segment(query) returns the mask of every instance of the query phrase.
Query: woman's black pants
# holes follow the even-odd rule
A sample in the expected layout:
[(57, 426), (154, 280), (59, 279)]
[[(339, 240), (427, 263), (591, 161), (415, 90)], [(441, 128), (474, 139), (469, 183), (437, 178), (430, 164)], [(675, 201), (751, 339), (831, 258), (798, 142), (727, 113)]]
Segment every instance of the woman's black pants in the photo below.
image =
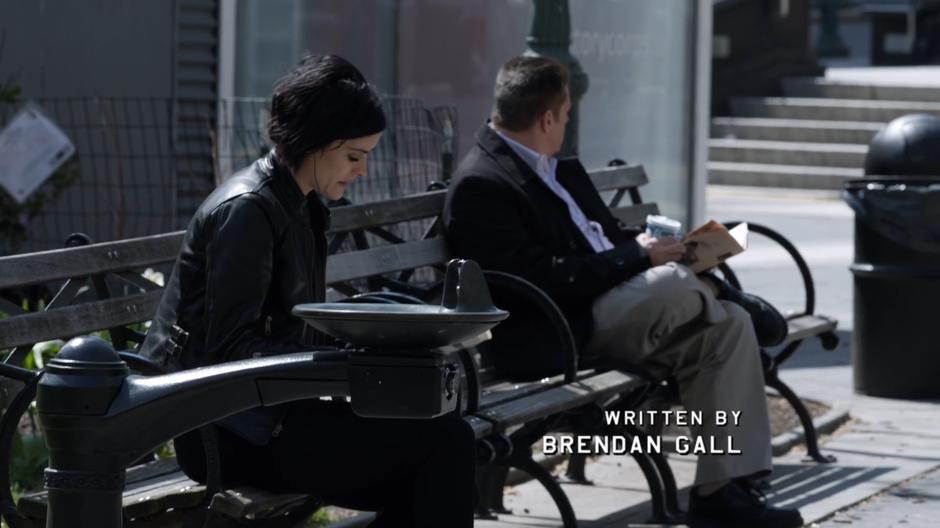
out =
[[(362, 418), (353, 414), (348, 402), (304, 401), (292, 403), (278, 435), (266, 446), (255, 446), (221, 427), (219, 440), (223, 483), (227, 488), (248, 485), (279, 492), (308, 493), (340, 507), (379, 512), (372, 527), (469, 528), (473, 526), (475, 452), (473, 431), (456, 413), (430, 420), (413, 420)], [(175, 446), (180, 466), (191, 479), (204, 482), (206, 473), (204, 452), (199, 434), (192, 432), (175, 439)]]

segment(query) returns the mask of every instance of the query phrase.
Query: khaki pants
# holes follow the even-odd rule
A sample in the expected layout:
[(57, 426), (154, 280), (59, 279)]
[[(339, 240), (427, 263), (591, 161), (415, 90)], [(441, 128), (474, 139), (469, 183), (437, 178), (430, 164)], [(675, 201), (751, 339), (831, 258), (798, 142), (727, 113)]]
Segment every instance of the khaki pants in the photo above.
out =
[[(621, 358), (642, 366), (659, 376), (674, 376), (678, 383), (682, 403), (688, 411), (702, 411), (703, 425), (692, 429), (693, 436), (711, 437), (719, 440), (718, 446), (726, 446), (728, 436), (734, 437), (734, 447), (742, 451), (741, 455), (699, 455), (695, 481), (696, 485), (767, 472), (772, 466), (769, 421), (759, 349), (749, 315), (740, 307), (730, 302), (717, 300), (711, 289), (685, 266), (671, 263), (655, 267), (615, 287), (599, 297), (593, 304), (594, 333), (585, 351), (588, 355)], [(740, 425), (719, 427), (714, 422), (715, 411), (740, 411)]]

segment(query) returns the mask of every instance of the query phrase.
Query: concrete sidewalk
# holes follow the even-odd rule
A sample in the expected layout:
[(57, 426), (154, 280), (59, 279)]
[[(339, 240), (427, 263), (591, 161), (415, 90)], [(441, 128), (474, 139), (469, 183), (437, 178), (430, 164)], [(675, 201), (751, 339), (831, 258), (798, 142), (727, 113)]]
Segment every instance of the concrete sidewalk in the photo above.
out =
[[(904, 489), (919, 490), (918, 477), (931, 475), (921, 487), (926, 491), (931, 483), (940, 483), (940, 434), (940, 414), (937, 403), (916, 403), (864, 397), (852, 395), (850, 367), (808, 367), (790, 370), (783, 376), (801, 395), (831, 402), (836, 406), (849, 405), (854, 421), (824, 442), (824, 453), (835, 455), (838, 462), (826, 465), (804, 462), (802, 449), (775, 459), (774, 492), (767, 495), (774, 504), (799, 508), (807, 523), (825, 521), (823, 526), (843, 526), (847, 523), (867, 527), (893, 526), (888, 518), (906, 519), (911, 527), (910, 512), (893, 507), (906, 495), (890, 495), (881, 507), (877, 499), (854, 511), (850, 507), (894, 486), (909, 481)], [(593, 528), (631, 526), (640, 526), (649, 515), (647, 492), (642, 475), (630, 458), (602, 457), (588, 466), (589, 475), (595, 482), (594, 486), (564, 485), (583, 526)], [(506, 503), (515, 515), (502, 515), (498, 521), (477, 521), (476, 527), (561, 527), (554, 505), (536, 483), (527, 483), (509, 490)], [(693, 478), (694, 460), (690, 457), (672, 456), (670, 462), (681, 485), (688, 486)], [(937, 492), (935, 487), (931, 492), (914, 492), (921, 495)]]
[[(822, 465), (802, 462), (804, 454), (799, 448), (775, 460), (774, 492), (768, 495), (774, 504), (798, 507), (807, 522), (823, 526), (933, 526), (940, 509), (935, 501), (940, 480), (940, 407), (937, 402), (914, 402), (865, 397), (854, 393), (850, 363), (852, 280), (847, 268), (852, 259), (852, 214), (834, 192), (811, 192), (711, 187), (708, 194), (709, 215), (718, 220), (744, 219), (773, 227), (794, 242), (805, 256), (813, 272), (818, 292), (817, 312), (839, 317), (841, 345), (835, 352), (823, 351), (817, 342), (807, 343), (780, 376), (803, 397), (822, 401), (838, 409), (848, 409), (853, 420), (823, 442), (823, 452), (837, 456), (837, 463)], [(641, 526), (650, 514), (645, 480), (630, 457), (605, 456), (589, 464), (588, 473), (594, 486), (563, 484), (583, 527)], [(803, 304), (802, 289), (793, 286), (799, 277), (783, 252), (756, 239), (750, 249), (731, 263), (746, 287), (784, 308), (799, 309)], [(492, 528), (561, 526), (554, 504), (537, 483), (531, 482), (508, 489), (505, 505), (514, 512), (495, 521), (478, 521), (474, 526)], [(673, 456), (669, 458), (681, 487), (690, 485), (694, 474), (694, 458)]]
[(940, 86), (940, 66), (927, 66), (870, 66), (848, 67), (827, 67), (825, 73), (825, 79), (843, 83), (858, 83), (878, 85), (901, 86), (915, 86), (936, 87)]

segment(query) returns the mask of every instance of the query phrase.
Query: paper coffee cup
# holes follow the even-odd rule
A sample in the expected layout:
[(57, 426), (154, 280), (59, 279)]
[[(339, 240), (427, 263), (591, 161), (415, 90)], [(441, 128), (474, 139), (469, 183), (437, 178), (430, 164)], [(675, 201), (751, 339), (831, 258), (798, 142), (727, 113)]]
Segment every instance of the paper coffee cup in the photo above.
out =
[(678, 221), (662, 215), (648, 215), (646, 219), (647, 227), (646, 232), (650, 235), (657, 238), (664, 237), (676, 237), (679, 233), (682, 224)]

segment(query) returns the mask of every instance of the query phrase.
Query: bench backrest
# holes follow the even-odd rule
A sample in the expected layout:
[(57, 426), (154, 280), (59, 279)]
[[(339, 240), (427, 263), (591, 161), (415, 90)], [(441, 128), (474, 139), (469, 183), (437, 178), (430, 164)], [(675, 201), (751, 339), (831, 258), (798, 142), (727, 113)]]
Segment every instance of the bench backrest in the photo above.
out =
[[(439, 229), (438, 221), (443, 209), (445, 190), (440, 190), (397, 199), (358, 206), (357, 214), (368, 216), (355, 224), (337, 221), (342, 207), (334, 210), (333, 231), (338, 235), (356, 236), (355, 231), (375, 233), (377, 239), (389, 240), (395, 236), (383, 229), (398, 222), (423, 220), (427, 222), (424, 236), (416, 240), (396, 241), (380, 246), (371, 246), (360, 242), (354, 250), (330, 255), (327, 268), (327, 280), (335, 289), (341, 282), (398, 272), (408, 272), (421, 267), (441, 265), (451, 258), (447, 243)], [(611, 194), (608, 203), (613, 215), (628, 225), (643, 225), (648, 214), (658, 214), (658, 206), (654, 203), (643, 203), (639, 191), (648, 181), (645, 171), (641, 165), (625, 165), (589, 171), (592, 181), (600, 193)]]
[[(0, 349), (16, 348), (6, 361), (19, 365), (34, 343), (110, 329), (116, 347), (125, 348), (128, 341), (139, 342), (143, 335), (125, 327), (152, 319), (162, 295), (162, 287), (141, 277), (140, 273), (144, 268), (172, 263), (176, 258), (184, 236), (182, 231), (145, 237), (0, 258), (0, 291), (27, 286), (65, 282), (43, 312), (27, 312), (7, 301), (0, 306), (10, 316), (0, 320)], [(437, 190), (368, 204), (334, 207), (329, 243), (332, 253), (327, 262), (327, 281), (335, 290), (345, 295), (387, 287), (420, 294), (429, 284), (414, 284), (415, 269), (441, 267), (451, 258), (447, 243), (438, 228), (446, 190)], [(639, 190), (648, 180), (642, 166), (617, 166), (591, 171), (591, 178), (598, 190), (611, 195), (609, 204), (615, 216), (628, 225), (643, 224), (646, 215), (658, 212), (656, 204), (641, 202)], [(419, 223), (424, 233), (419, 239), (405, 240), (396, 231), (396, 226)], [(91, 289), (94, 300), (86, 300)]]

